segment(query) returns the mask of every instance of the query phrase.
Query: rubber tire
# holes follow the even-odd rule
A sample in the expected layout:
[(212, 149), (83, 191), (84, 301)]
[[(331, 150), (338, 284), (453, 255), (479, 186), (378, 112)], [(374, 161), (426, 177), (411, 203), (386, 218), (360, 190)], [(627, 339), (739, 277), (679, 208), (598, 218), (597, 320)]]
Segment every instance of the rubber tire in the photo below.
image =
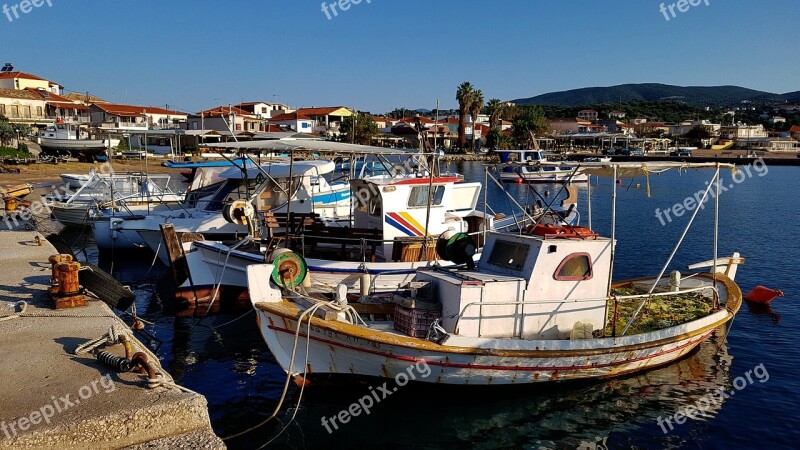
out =
[[(88, 263), (82, 263), (82, 267), (79, 273), (79, 281), (80, 285), (94, 294), (105, 303), (122, 311), (126, 311), (134, 302), (136, 295), (107, 273), (95, 265)], [(88, 266), (88, 270), (83, 268)]]
[(68, 254), (72, 256), (74, 261), (77, 258), (72, 249), (69, 245), (62, 237), (54, 233), (47, 236), (46, 240), (51, 243), (56, 250), (59, 254)]

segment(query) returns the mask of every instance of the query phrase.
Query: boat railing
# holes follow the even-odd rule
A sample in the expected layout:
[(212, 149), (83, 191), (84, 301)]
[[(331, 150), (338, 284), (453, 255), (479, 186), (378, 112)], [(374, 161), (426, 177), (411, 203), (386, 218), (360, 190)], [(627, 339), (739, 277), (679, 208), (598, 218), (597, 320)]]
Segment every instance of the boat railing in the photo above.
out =
[[(525, 306), (545, 304), (570, 304), (606, 302), (606, 309), (613, 302), (615, 312), (617, 304), (621, 301), (641, 299), (645, 302), (658, 297), (677, 296), (712, 291), (713, 306), (719, 305), (719, 291), (713, 286), (703, 286), (694, 288), (648, 294), (622, 295), (615, 295), (604, 297), (577, 299), (532, 300), (524, 301), (486, 302), (481, 300), (465, 304), (460, 313), (447, 317), (456, 319), (456, 330), (459, 323), (472, 308), (478, 308), (477, 316), (467, 316), (468, 319), (477, 319), (479, 331), (481, 322), (485, 319), (490, 319), (496, 316), (483, 313), (485, 308), (518, 305), (522, 306), (521, 311), (515, 314), (520, 320), (519, 324), (515, 323), (513, 329), (521, 331), (525, 316), (552, 315), (558, 313), (551, 310), (539, 312), (523, 310)], [(616, 327), (617, 313), (613, 314), (612, 337), (616, 337)], [(522, 338), (521, 335), (516, 334), (511, 337)], [(503, 311), (502, 316), (507, 317), (508, 313)], [(604, 334), (608, 323), (604, 323)], [(608, 314), (606, 314), (606, 322), (608, 319)]]

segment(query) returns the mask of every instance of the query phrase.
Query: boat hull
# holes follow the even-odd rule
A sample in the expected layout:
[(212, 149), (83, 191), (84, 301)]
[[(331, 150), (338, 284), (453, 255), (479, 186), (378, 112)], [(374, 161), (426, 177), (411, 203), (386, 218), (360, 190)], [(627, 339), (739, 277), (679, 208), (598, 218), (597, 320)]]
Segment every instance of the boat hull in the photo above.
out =
[[(287, 373), (312, 377), (318, 374), (347, 374), (400, 379), (401, 373), (408, 379), (411, 373), (417, 373), (416, 382), (462, 385), (501, 385), (606, 378), (647, 370), (676, 361), (689, 353), (733, 317), (741, 304), (741, 292), (732, 280), (720, 278), (727, 288), (728, 309), (722, 309), (703, 318), (684, 324), (638, 335), (574, 340), (498, 340), (452, 336), (441, 344), (422, 339), (411, 338), (391, 330), (391, 323), (378, 323), (368, 328), (338, 320), (326, 320), (316, 317), (304, 321), (299, 330), (299, 338), (294, 342), (301, 311), (288, 301), (254, 303), (259, 328), (272, 353)], [(420, 376), (419, 367), (429, 367), (428, 376)], [(297, 355), (292, 365), (291, 353), (297, 343)], [(254, 288), (251, 278), (251, 296)], [(255, 290), (261, 289), (256, 282)], [(305, 349), (308, 342), (307, 359)]]

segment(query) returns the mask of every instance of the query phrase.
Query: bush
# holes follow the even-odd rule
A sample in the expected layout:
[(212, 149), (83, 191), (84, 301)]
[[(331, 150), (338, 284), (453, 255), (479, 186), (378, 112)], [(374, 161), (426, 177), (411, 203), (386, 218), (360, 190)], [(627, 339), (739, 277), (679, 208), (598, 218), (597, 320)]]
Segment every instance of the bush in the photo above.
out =
[(26, 144), (21, 142), (19, 142), (17, 147), (17, 151), (23, 154), (27, 155), (29, 154), (29, 150)]

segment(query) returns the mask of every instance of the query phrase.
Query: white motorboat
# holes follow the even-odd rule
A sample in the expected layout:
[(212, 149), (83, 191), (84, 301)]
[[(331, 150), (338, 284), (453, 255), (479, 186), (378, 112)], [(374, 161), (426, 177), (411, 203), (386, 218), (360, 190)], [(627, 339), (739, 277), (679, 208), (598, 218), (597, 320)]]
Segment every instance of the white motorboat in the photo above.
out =
[(108, 142), (103, 140), (93, 139), (88, 139), (88, 134), (81, 127), (63, 123), (58, 123), (46, 128), (39, 133), (39, 144), (44, 154), (55, 155), (61, 155), (68, 154), (83, 161), (93, 161), (99, 156), (103, 155), (108, 147)]
[[(249, 297), (257, 314), (257, 324), (269, 348), (282, 368), (300, 384), (327, 375), (393, 377), (402, 385), (412, 379), (425, 383), (472, 385), (522, 384), (619, 376), (667, 364), (685, 356), (718, 329), (730, 323), (742, 304), (742, 293), (734, 281), (738, 264), (744, 263), (737, 253), (727, 258), (717, 257), (692, 267), (710, 266), (712, 271), (685, 276), (673, 271), (663, 282), (674, 253), (655, 277), (612, 283), (616, 224), (610, 237), (601, 237), (586, 228), (538, 226), (526, 233), (485, 233), (486, 244), (477, 267), (450, 269), (430, 267), (418, 271), (411, 286), (412, 295), (371, 296), (358, 303), (348, 303), (346, 286), (339, 287), (334, 301), (307, 295), (283, 282), (288, 277), (295, 281), (303, 275), (285, 270), (280, 262), (248, 266)], [(636, 165), (585, 167), (587, 173), (617, 177), (646, 175), (651, 167)], [(722, 164), (694, 164), (681, 167), (717, 167), (713, 182), (719, 179)], [(430, 367), (426, 377), (414, 368)], [(687, 230), (695, 220), (697, 208), (690, 219)], [(716, 182), (705, 189), (704, 200)], [(616, 183), (611, 198), (616, 202)]]
[(524, 182), (531, 183), (546, 183), (561, 184), (565, 182), (588, 182), (588, 176), (570, 163), (557, 163), (548, 161), (543, 150), (503, 150), (498, 152), (503, 163), (514, 163), (504, 166), (500, 174), (502, 181), (520, 183)]
[[(63, 225), (69, 227), (89, 226), (96, 219), (105, 215), (130, 216), (146, 213), (166, 205), (183, 202), (183, 194), (174, 193), (169, 188), (170, 175), (166, 174), (149, 175), (138, 173), (103, 175), (92, 172), (86, 175), (86, 180), (73, 194), (68, 188), (63, 192), (55, 192), (46, 196), (45, 200), (54, 217)], [(66, 174), (61, 176), (70, 179), (71, 175)]]
[[(249, 235), (249, 226), (229, 222), (223, 215), (223, 209), (240, 200), (256, 202), (261, 209), (279, 212), (284, 211), (289, 207), (296, 212), (310, 212), (317, 208), (326, 213), (325, 219), (333, 221), (349, 216), (349, 185), (342, 183), (330, 185), (322, 176), (333, 171), (335, 164), (330, 161), (306, 161), (265, 163), (259, 168), (249, 163), (246, 169), (231, 167), (219, 174), (224, 181), (204, 205), (191, 208), (183, 207), (139, 217), (127, 218), (110, 218), (106, 229), (95, 228), (95, 236), (99, 248), (112, 248), (117, 244), (134, 243), (137, 247), (141, 242), (156, 253), (165, 265), (169, 265), (169, 258), (162, 243), (161, 224), (172, 223), (179, 237), (185, 233), (199, 233), (210, 240), (238, 240)], [(292, 195), (287, 191), (289, 177), (300, 180), (294, 182)]]

